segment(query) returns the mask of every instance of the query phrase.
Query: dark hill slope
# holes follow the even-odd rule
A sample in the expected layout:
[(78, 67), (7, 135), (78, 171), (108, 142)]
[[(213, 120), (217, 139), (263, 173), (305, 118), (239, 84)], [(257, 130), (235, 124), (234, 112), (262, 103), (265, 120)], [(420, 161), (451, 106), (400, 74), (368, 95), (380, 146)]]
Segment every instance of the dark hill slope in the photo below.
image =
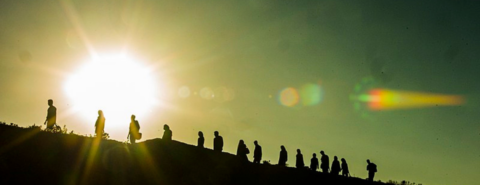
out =
[(242, 161), (235, 156), (227, 153), (218, 153), (208, 149), (202, 149), (176, 141), (166, 142), (159, 139), (149, 140), (132, 146), (112, 140), (100, 140), (76, 135), (48, 133), (33, 129), (22, 128), (0, 125), (0, 184), (63, 184), (67, 185), (86, 184), (113, 184), (117, 185), (136, 184), (142, 185), (151, 184), (180, 184), (191, 185), (195, 184), (206, 185), (252, 184), (267, 185), (300, 184), (344, 185), (384, 184), (382, 183), (369, 183), (364, 180), (356, 178), (347, 178), (314, 172), (304, 169), (287, 168), (274, 165), (258, 165)]

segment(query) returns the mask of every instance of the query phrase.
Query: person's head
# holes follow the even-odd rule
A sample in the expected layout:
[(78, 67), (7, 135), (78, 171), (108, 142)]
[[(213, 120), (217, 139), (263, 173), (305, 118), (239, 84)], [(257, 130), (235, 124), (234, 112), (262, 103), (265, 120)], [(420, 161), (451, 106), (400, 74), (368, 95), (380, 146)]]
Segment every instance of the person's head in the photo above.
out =
[(367, 163), (370, 164), (370, 160), (368, 159), (367, 158)]
[(136, 116), (132, 114), (131, 117), (132, 122), (134, 119), (135, 121)]
[(169, 130), (169, 127), (166, 123), (164, 126), (164, 130)]
[(241, 140), (240, 139), (239, 144), (244, 144), (244, 142), (245, 141)]
[(203, 132), (199, 131), (198, 134), (199, 137), (203, 137)]
[(255, 145), (258, 145), (258, 143), (256, 139), (254, 142)]
[(321, 152), (320, 150), (320, 154), (325, 155), (324, 151), (322, 150)]
[(103, 111), (102, 110), (98, 110), (98, 114), (99, 116), (103, 116)]
[(217, 131), (215, 131), (214, 134), (214, 136), (218, 137), (219, 136), (219, 132)]
[(285, 150), (285, 148), (282, 144), (281, 146), (281, 150)]
[(337, 156), (334, 156), (334, 160), (338, 160)]
[(341, 161), (345, 163), (346, 162), (344, 158), (342, 158)]
[(297, 153), (300, 154), (301, 154), (301, 150), (299, 149), (297, 149)]
[(313, 153), (313, 157), (316, 157), (316, 153)]
[(53, 100), (51, 99), (48, 100), (48, 105), (51, 106), (53, 105)]

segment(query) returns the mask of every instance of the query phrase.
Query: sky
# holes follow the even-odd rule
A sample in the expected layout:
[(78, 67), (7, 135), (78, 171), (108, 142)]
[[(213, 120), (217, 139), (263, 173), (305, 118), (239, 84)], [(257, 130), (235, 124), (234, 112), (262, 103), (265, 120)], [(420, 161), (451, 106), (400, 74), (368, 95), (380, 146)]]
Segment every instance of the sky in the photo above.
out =
[[(87, 1), (47, 0), (43, 1), (1, 0), (0, 8), (0, 120), (26, 127), (35, 124), (42, 124), (45, 120), (48, 99), (53, 99), (57, 108), (57, 123), (81, 135), (93, 134), (98, 109), (103, 109), (107, 121), (105, 131), (115, 140), (126, 141), (130, 114), (136, 114), (143, 134), (142, 141), (162, 137), (164, 123), (173, 130), (173, 139), (195, 145), (198, 131), (203, 131), (208, 149), (213, 146), (213, 132), (218, 130), (225, 140), (224, 152), (234, 153), (241, 138), (253, 152), (253, 141), (257, 139), (263, 149), (264, 159), (277, 164), (281, 145), (285, 146), (289, 154), (288, 166), (294, 166), (296, 149), (301, 149), (307, 166), (313, 153), (324, 151), (333, 161), (333, 156), (347, 159), (352, 176), (367, 178), (366, 158), (378, 165), (376, 178), (383, 181), (392, 180), (441, 185), (458, 184), (478, 184), (480, 178), (476, 173), (480, 164), (480, 127), (477, 122), (480, 118), (479, 52), (480, 46), (479, 1), (400, 1), (390, 0), (338, 1), (334, 0), (300, 1), (250, 0), (242, 1), (143, 1), (123, 0)], [(148, 83), (130, 81), (127, 85), (140, 93), (147, 90), (150, 96), (136, 95), (122, 96), (121, 90), (109, 99), (109, 108), (131, 108), (130, 103), (141, 99), (145, 104), (136, 105), (131, 113), (119, 115), (102, 108), (93, 106), (79, 112), (79, 104), (95, 105), (88, 100), (97, 100), (95, 95), (103, 92), (83, 89), (82, 93), (91, 96), (83, 99), (69, 95), (70, 79), (98, 55), (128, 55), (136, 65), (147, 69)], [(464, 99), (451, 105), (433, 104), (429, 106), (382, 110), (371, 110), (367, 102), (358, 100), (359, 95), (368, 94), (371, 89), (392, 90), (396, 93), (407, 92), (439, 94)], [(115, 66), (110, 70), (102, 70), (98, 80), (112, 76)], [(137, 73), (121, 72), (121, 79), (135, 79)]]

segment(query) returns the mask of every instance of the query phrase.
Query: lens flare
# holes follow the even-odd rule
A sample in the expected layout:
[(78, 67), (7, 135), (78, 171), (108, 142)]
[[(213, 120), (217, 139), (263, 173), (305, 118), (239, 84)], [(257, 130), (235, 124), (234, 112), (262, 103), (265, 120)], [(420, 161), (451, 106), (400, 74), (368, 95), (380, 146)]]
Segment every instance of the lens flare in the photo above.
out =
[(300, 95), (302, 102), (303, 105), (306, 106), (312, 106), (317, 104), (320, 103), (323, 97), (323, 93), (321, 88), (319, 85), (311, 83), (307, 84), (305, 84), (300, 90)]
[(288, 87), (280, 92), (279, 96), (279, 100), (282, 105), (289, 107), (295, 106), (299, 101), (299, 95), (296, 89), (291, 87)]
[(178, 95), (182, 98), (188, 98), (190, 95), (191, 94), (190, 89), (188, 86), (182, 86), (178, 91)]
[(370, 110), (386, 110), (401, 109), (416, 108), (438, 106), (449, 106), (460, 105), (464, 103), (463, 97), (454, 95), (447, 95), (427, 93), (418, 92), (400, 91), (385, 89), (371, 89), (368, 94), (362, 94), (357, 97), (359, 101), (367, 103)]

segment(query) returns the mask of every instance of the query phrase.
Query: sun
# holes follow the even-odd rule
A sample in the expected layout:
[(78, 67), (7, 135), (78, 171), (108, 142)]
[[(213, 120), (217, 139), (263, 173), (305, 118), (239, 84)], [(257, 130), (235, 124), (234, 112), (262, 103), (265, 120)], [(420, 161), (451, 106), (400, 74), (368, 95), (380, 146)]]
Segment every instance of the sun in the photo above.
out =
[(125, 55), (111, 55), (96, 58), (86, 63), (76, 72), (67, 79), (65, 86), (65, 92), (72, 101), (74, 111), (91, 118), (97, 116), (97, 111), (102, 109), (107, 119), (107, 125), (128, 124), (131, 115), (134, 114), (140, 116), (146, 115), (156, 102), (156, 84), (149, 68), (144, 66), (140, 61), (137, 61)]

